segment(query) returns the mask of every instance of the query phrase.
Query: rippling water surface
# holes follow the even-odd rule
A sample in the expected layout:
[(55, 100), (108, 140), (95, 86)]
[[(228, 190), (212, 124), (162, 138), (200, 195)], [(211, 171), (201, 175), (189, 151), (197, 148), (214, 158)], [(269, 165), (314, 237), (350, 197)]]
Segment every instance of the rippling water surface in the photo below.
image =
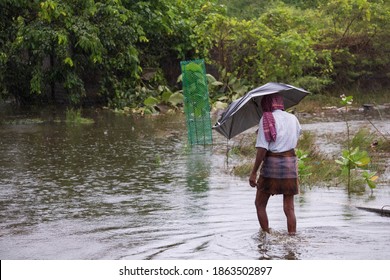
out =
[(229, 175), (223, 150), (226, 141), (214, 133), (215, 146), (188, 148), (186, 144), (186, 130), (183, 116), (167, 116), (156, 118), (132, 118), (99, 111), (90, 113), (95, 122), (91, 125), (72, 126), (48, 120), (27, 122), (25, 117), (0, 124), (0, 259), (264, 259), (390, 259), (390, 218), (356, 208), (356, 206), (379, 207), (390, 204), (390, 190), (388, 185), (381, 185), (372, 193), (348, 196), (343, 187), (303, 189), (296, 199), (296, 211), (299, 233), (295, 236), (287, 236), (281, 196), (272, 196), (268, 206), (271, 234), (265, 235), (260, 232), (254, 206), (255, 190), (248, 186), (247, 180)]

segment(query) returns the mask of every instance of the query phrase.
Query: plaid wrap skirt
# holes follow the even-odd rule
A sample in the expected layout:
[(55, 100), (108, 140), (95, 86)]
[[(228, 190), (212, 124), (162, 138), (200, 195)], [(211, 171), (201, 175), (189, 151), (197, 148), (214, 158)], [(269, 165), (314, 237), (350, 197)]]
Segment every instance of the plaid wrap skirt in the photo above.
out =
[(273, 153), (268, 151), (266, 155), (260, 171), (260, 176), (258, 180), (258, 189), (262, 191), (273, 195), (278, 194), (295, 195), (299, 193), (297, 158), (294, 149), (288, 151), (280, 153)]

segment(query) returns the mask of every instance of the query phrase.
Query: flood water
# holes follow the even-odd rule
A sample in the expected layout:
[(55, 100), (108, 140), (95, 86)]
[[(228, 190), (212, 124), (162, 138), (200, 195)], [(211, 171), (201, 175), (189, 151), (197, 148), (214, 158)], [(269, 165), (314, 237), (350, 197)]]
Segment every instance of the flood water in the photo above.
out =
[(303, 188), (300, 194), (295, 197), (298, 235), (287, 236), (285, 216), (282, 211), (282, 196), (271, 197), (268, 208), (271, 234), (265, 236), (260, 232), (254, 205), (255, 190), (250, 187), (247, 179), (231, 176), (223, 151), (226, 141), (214, 132), (214, 146), (188, 147), (184, 116), (180, 115), (144, 118), (128, 117), (100, 110), (88, 112), (88, 116), (95, 120), (94, 124), (74, 126), (55, 121), (57, 116), (50, 116), (4, 113), (0, 116), (4, 121), (0, 123), (0, 259), (156, 259), (291, 259), (315, 260), (328, 259), (390, 259), (390, 218), (376, 213), (360, 210), (355, 206), (380, 207), (390, 204), (390, 189), (388, 184), (379, 184), (377, 189), (359, 194), (348, 195), (344, 187), (340, 186)]

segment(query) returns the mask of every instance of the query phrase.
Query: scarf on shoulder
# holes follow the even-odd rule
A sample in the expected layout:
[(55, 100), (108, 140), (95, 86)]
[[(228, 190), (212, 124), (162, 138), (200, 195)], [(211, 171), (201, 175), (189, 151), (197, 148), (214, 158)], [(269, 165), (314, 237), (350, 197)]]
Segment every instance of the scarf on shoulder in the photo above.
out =
[(270, 94), (272, 95), (267, 95), (263, 97), (261, 101), (261, 105), (263, 112), (263, 128), (265, 136), (267, 142), (275, 142), (277, 136), (275, 124), (275, 120), (273, 116), (272, 112), (277, 109), (284, 110), (284, 108), (283, 97), (277, 94)]

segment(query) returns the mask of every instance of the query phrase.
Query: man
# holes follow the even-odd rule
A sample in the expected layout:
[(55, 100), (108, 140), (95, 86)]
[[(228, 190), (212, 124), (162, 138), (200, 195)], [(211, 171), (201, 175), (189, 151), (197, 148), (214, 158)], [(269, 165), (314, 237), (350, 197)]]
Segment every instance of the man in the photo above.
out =
[[(299, 193), (297, 164), (297, 160), (294, 149), (296, 148), (301, 129), (300, 123), (294, 115), (284, 111), (283, 97), (277, 94), (263, 96), (261, 103), (263, 115), (260, 121), (256, 144), (257, 151), (256, 158), (249, 180), (250, 185), (257, 188), (255, 203), (259, 222), (262, 230), (269, 233), (269, 223), (266, 208), (270, 195), (283, 194), (283, 209), (287, 219), (287, 229), (289, 234), (296, 234), (296, 218), (294, 208), (294, 195)], [(257, 180), (257, 172), (261, 165), (260, 175)]]

